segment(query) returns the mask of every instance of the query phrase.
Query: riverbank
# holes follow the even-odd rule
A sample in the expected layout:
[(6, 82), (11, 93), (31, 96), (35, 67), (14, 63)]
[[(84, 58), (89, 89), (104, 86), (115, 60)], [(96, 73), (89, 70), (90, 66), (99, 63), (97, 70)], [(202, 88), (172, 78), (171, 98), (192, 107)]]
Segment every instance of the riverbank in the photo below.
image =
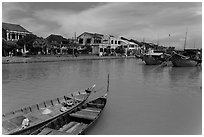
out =
[(80, 56), (76, 57), (70, 56), (65, 55), (67, 56), (40, 56), (24, 57), (15, 57), (17, 56), (9, 57), (2, 57), (2, 64), (6, 64), (19, 63), (28, 63), (45, 62), (50, 62), (67, 61), (71, 61), (88, 60), (97, 60), (112, 59), (131, 58), (135, 58), (135, 56), (129, 56), (125, 57), (117, 56), (105, 56), (99, 57), (101, 56), (87, 55)]

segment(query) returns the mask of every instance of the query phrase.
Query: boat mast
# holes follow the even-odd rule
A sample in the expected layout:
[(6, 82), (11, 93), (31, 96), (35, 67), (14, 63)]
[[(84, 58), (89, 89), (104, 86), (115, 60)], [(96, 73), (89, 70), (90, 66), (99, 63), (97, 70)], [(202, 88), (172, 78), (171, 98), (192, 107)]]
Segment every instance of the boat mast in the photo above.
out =
[(186, 47), (186, 45), (187, 34), (187, 30), (186, 32), (184, 45), (184, 51)]

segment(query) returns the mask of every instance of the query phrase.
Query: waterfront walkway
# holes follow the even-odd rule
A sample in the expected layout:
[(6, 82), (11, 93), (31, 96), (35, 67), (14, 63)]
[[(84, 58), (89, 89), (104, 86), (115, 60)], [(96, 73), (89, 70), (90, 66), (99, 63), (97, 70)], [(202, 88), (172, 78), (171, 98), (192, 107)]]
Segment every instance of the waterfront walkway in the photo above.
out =
[(129, 56), (125, 57), (117, 56), (105, 56), (99, 57), (101, 56), (87, 55), (81, 55), (77, 57), (70, 56), (64, 55), (60, 56), (40, 56), (24, 57), (15, 57), (17, 56), (9, 57), (2, 57), (2, 64), (19, 63), (27, 63), (44, 62), (51, 62), (66, 61), (70, 61), (87, 60), (96, 60), (113, 59), (130, 58), (135, 58), (135, 56)]

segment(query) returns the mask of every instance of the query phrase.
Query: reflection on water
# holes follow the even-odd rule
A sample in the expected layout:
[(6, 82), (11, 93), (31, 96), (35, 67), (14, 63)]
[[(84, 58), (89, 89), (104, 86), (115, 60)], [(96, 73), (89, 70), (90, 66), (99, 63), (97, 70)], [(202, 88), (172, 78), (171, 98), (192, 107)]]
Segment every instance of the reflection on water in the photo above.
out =
[(107, 75), (110, 72), (110, 92), (107, 105), (103, 114), (94, 126), (89, 130), (88, 134), (109, 135), (127, 135), (132, 134), (137, 135), (150, 134), (201, 134), (202, 124), (202, 92), (201, 88), (202, 80), (202, 68), (178, 68), (151, 66), (145, 65), (140, 60), (132, 59), (119, 59), (115, 60), (95, 60), (79, 61), (57, 62), (22, 64), (2, 64), (2, 111), (3, 113), (52, 98), (65, 95), (69, 92), (86, 88), (96, 83), (98, 89), (106, 89)]

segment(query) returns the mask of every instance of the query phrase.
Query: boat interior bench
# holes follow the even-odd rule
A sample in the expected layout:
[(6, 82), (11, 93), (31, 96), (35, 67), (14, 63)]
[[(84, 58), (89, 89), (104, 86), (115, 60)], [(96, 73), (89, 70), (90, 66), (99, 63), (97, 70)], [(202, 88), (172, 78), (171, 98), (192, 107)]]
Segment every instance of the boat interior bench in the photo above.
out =
[(72, 135), (72, 134), (62, 131), (54, 130), (56, 129), (47, 128), (47, 127), (43, 129), (38, 135)]
[(96, 103), (88, 103), (88, 106), (94, 106), (98, 108), (100, 108), (104, 106), (104, 104)]
[(70, 116), (78, 118), (89, 119), (89, 120), (93, 120), (98, 116), (99, 112), (94, 112), (83, 110), (79, 111), (78, 111), (75, 113), (70, 114)]
[(81, 130), (87, 126), (87, 124), (75, 122), (73, 121), (71, 122), (70, 123), (65, 125), (61, 128), (60, 127), (59, 131), (63, 131), (71, 134), (76, 134), (80, 132), (81, 131), (83, 131)]
[(99, 113), (101, 110), (102, 109), (91, 107), (85, 107), (87, 108), (83, 109), (84, 110), (90, 111), (97, 112)]

